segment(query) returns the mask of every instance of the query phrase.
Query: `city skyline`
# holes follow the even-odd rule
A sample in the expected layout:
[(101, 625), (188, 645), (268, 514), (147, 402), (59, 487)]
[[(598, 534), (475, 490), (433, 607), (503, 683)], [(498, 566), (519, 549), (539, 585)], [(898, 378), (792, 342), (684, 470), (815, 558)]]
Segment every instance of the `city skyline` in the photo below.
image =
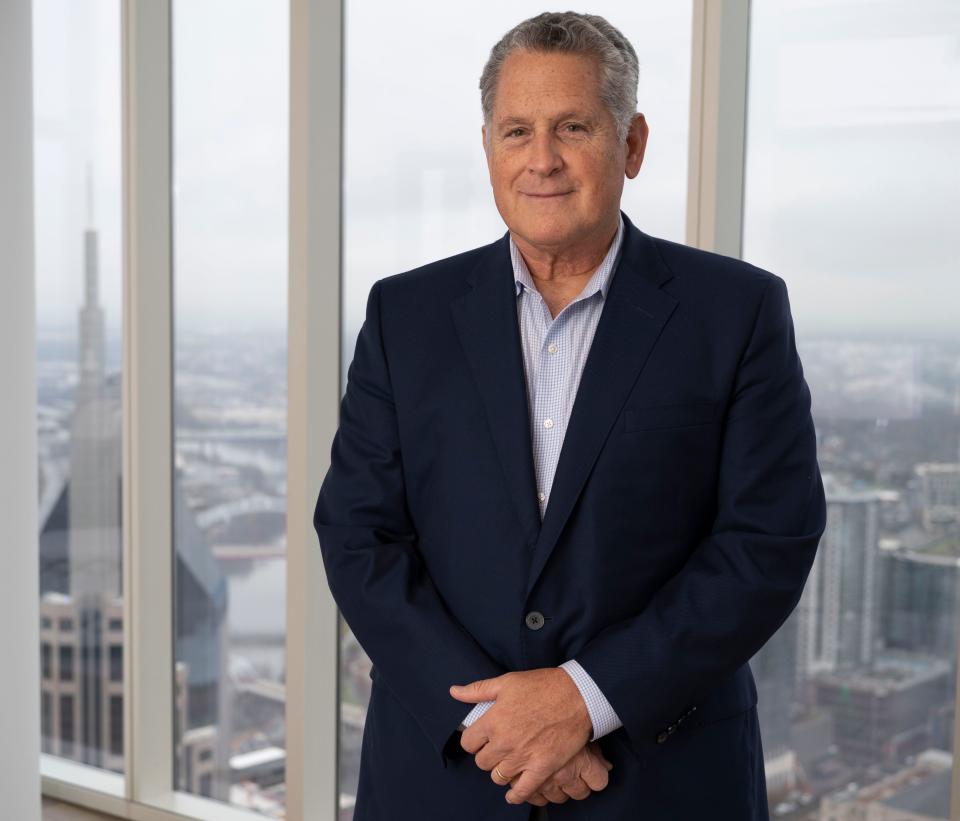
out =
[[(804, 819), (802, 796), (816, 796), (847, 811), (891, 794), (914, 807), (908, 788), (919, 780), (939, 803), (946, 797), (949, 770), (937, 756), (949, 748), (955, 659), (947, 663), (959, 636), (960, 583), (960, 346), (866, 346), (848, 340), (840, 345), (810, 344), (807, 369), (833, 414), (815, 417), (828, 509), (828, 526), (799, 605), (751, 662), (757, 682), (770, 800), (784, 818)], [(283, 620), (286, 441), (282, 335), (272, 348), (254, 335), (230, 335), (228, 347), (216, 332), (177, 336), (176, 399), (176, 552), (194, 599), (203, 581), (224, 574), (239, 610), (220, 601), (228, 616), (223, 636), (227, 666), (219, 673), (203, 667), (202, 644), (185, 632), (178, 643), (194, 662), (178, 664), (177, 787), (231, 801), (258, 801), (280, 814), (284, 803)], [(91, 506), (113, 520), (120, 514), (101, 511), (112, 477), (95, 466), (118, 449), (118, 374), (106, 368), (97, 274), (96, 231), (84, 232), (85, 303), (74, 317), (78, 349), (62, 338), (53, 348), (38, 347), (38, 410), (41, 416), (41, 477), (95, 475), (84, 491)], [(122, 606), (115, 596), (94, 607), (109, 615), (110, 682), (105, 682), (109, 756), (83, 746), (84, 719), (74, 682), (81, 641), (71, 625), (81, 617), (70, 596), (47, 594), (42, 601), (44, 746), (47, 751), (122, 768), (121, 740), (116, 723), (124, 691), (114, 648), (119, 647)], [(370, 659), (342, 621), (341, 806), (346, 819), (351, 811), (369, 691)], [(52, 591), (65, 564), (48, 547), (59, 532), (72, 535), (76, 505), (43, 503), (42, 576)], [(89, 535), (68, 552), (70, 566), (85, 551), (115, 580), (119, 569)], [(79, 414), (86, 427), (76, 427), (73, 396), (102, 410)], [(96, 570), (84, 575), (87, 600), (106, 576)], [(856, 779), (864, 789), (846, 794), (837, 789)], [(181, 632), (197, 625), (180, 620)]]

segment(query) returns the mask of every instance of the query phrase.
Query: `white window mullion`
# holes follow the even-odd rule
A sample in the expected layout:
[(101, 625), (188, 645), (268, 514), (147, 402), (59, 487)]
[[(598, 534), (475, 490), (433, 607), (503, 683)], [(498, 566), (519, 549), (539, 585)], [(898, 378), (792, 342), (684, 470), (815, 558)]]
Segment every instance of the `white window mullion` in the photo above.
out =
[(0, 108), (3, 120), (0, 132), (0, 242), (3, 252), (3, 295), (0, 301), (0, 373), (3, 377), (0, 398), (0, 451), (3, 455), (3, 470), (0, 476), (0, 513), (3, 519), (4, 580), (0, 608), (3, 632), (0, 636), (0, 657), (5, 663), (0, 691), (0, 733), (5, 745), (0, 785), (4, 818), (40, 818), (40, 801), (35, 789), (39, 778), (40, 736), (40, 682), (37, 536), (38, 502), (36, 395), (37, 397), (34, 255), (33, 129), (31, 7), (29, 0), (0, 3)]
[(342, 107), (342, 3), (325, 0), (292, 0), (290, 10), (290, 84), (288, 365), (287, 673), (286, 684), (287, 769), (287, 818), (298, 821), (306, 818), (333, 821), (339, 816), (338, 768), (339, 730), (339, 637), (337, 608), (328, 587), (311, 516), (328, 463), (331, 442), (337, 426), (340, 395)]
[(686, 242), (690, 245), (736, 257), (741, 256), (745, 130), (749, 33), (749, 0), (694, 0), (690, 127)]
[(127, 799), (144, 803), (171, 793), (173, 781), (173, 650), (172, 365), (171, 172), (171, 41), (170, 0), (128, 1), (123, 6), (124, 293), (123, 329), (124, 431), (123, 533), (124, 599), (124, 675), (126, 683), (124, 740)]

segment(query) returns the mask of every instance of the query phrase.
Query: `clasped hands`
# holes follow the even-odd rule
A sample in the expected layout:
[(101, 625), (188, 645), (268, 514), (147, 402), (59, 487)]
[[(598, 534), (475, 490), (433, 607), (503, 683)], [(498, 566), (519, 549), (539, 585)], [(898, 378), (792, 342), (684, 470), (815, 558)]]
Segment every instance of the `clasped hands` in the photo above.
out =
[(489, 772), (495, 783), (510, 787), (505, 796), (507, 803), (518, 804), (527, 802), (540, 806), (550, 803), (563, 803), (570, 798), (580, 800), (606, 787), (612, 763), (605, 758), (598, 743), (589, 741), (593, 729), (589, 713), (578, 688), (564, 669), (554, 667), (506, 673), (500, 676), (451, 687), (450, 694), (459, 701), (473, 704), (491, 700), (496, 702), (476, 721), (462, 732), (460, 743), (463, 749), (474, 755), (477, 766)]

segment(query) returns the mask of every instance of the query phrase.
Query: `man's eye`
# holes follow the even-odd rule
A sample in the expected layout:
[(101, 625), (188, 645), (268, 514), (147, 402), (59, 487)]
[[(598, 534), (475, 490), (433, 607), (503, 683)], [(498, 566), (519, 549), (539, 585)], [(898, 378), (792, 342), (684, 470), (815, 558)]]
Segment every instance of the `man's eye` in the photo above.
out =
[(569, 123), (564, 127), (568, 129), (580, 130), (584, 130), (584, 128), (581, 124), (575, 123)]
[(507, 137), (518, 136), (523, 133), (523, 129), (519, 128), (515, 128), (507, 133)]

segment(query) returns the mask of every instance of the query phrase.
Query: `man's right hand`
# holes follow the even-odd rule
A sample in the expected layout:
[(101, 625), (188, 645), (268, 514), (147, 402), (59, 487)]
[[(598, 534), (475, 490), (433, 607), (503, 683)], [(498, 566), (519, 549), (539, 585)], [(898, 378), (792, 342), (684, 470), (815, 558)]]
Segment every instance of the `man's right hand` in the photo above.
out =
[[(608, 772), (614, 765), (605, 758), (597, 740), (588, 743), (560, 768), (544, 781), (537, 793), (529, 799), (529, 803), (539, 806), (543, 806), (549, 803), (563, 803), (572, 798), (579, 800), (586, 798), (593, 791), (600, 791), (608, 785)], [(519, 774), (510, 783), (510, 787), (521, 778)]]

